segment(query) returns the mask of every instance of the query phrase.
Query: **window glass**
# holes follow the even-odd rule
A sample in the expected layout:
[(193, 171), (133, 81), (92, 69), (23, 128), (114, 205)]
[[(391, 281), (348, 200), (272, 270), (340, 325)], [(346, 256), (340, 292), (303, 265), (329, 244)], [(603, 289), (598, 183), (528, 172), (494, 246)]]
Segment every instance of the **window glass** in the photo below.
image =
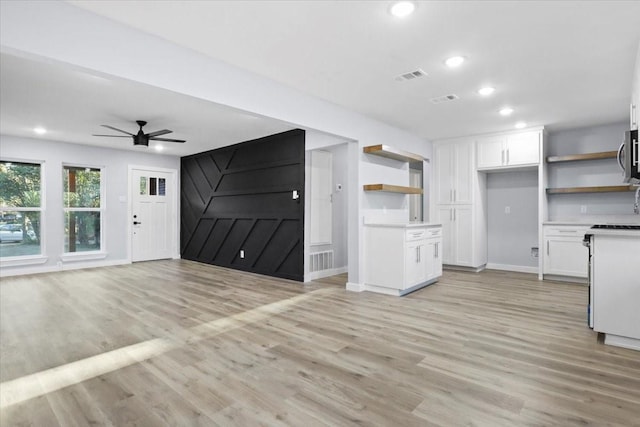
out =
[(9, 257), (35, 255), (41, 254), (41, 218), (42, 214), (41, 201), (41, 164), (0, 161), (0, 257)]
[(64, 199), (64, 207), (70, 207), (99, 208), (101, 204), (100, 197), (100, 169), (81, 168), (65, 166), (63, 175), (65, 196)]
[(140, 177), (140, 195), (147, 195), (147, 177)]
[(149, 184), (149, 195), (155, 195), (157, 194), (156, 190), (157, 182), (157, 178), (153, 177), (151, 177), (149, 181), (150, 181)]
[(161, 196), (165, 196), (166, 188), (166, 182), (165, 178), (159, 178), (158, 181), (158, 195)]
[[(101, 251), (102, 214), (101, 189), (101, 169), (75, 166), (63, 166), (64, 210), (64, 253), (70, 253), (92, 251)], [(140, 187), (142, 191), (142, 181)]]
[(99, 251), (101, 248), (100, 240), (101, 220), (101, 216), (100, 212), (92, 211), (69, 211), (65, 213), (65, 234), (64, 251), (67, 253), (93, 251)]

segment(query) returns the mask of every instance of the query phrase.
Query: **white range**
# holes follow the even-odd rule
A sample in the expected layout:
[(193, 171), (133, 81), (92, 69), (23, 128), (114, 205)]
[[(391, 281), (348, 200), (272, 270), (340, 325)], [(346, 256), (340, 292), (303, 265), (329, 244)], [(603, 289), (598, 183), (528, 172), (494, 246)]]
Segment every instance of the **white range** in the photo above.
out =
[(585, 242), (589, 247), (590, 264), (589, 275), (589, 325), (595, 331), (605, 333), (605, 344), (640, 350), (640, 225), (616, 225), (606, 224), (593, 226), (585, 237)]

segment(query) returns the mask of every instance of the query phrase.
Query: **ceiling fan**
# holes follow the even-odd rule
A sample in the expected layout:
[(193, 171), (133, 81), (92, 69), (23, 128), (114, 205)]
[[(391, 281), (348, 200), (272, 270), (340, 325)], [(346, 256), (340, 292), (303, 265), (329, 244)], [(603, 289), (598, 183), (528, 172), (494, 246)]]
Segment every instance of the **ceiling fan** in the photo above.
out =
[(187, 142), (184, 140), (163, 138), (159, 138), (160, 135), (163, 135), (174, 132), (173, 131), (166, 129), (148, 133), (144, 133), (142, 129), (147, 123), (146, 121), (138, 120), (136, 122), (139, 126), (139, 131), (135, 134), (107, 125), (100, 125), (102, 126), (125, 134), (128, 136), (120, 135), (111, 135), (93, 134), (93, 136), (108, 137), (118, 137), (122, 138), (131, 137), (133, 138), (133, 144), (136, 145), (148, 146), (150, 140), (169, 142), (182, 143)]

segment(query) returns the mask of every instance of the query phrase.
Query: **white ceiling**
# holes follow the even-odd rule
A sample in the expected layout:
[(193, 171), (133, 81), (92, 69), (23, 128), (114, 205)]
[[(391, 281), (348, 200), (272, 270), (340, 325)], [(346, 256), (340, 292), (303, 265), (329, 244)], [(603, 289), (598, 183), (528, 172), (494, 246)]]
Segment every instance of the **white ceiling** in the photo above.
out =
[[(544, 125), (552, 131), (626, 120), (634, 60), (640, 39), (640, 1), (601, 1), (439, 1), (419, 2), (415, 14), (401, 20), (388, 14), (389, 1), (102, 1), (68, 1), (88, 10), (264, 76), (431, 139), (512, 129), (516, 121), (524, 120), (531, 126)], [(184, 155), (289, 129), (291, 125), (248, 115), (196, 99), (121, 80), (91, 75), (54, 64), (35, 64), (22, 58), (1, 56), (0, 129), (2, 133), (32, 135), (30, 129), (35, 121), (50, 121), (65, 130), (59, 139), (75, 142), (130, 147), (126, 138), (108, 140), (88, 136), (94, 133), (108, 133), (97, 125), (107, 124), (134, 132), (136, 119), (148, 120), (147, 132), (169, 127), (174, 133), (166, 136), (189, 140), (189, 145), (171, 144), (166, 153)], [(454, 71), (444, 67), (443, 60), (454, 53), (468, 58), (465, 64)], [(429, 76), (411, 81), (396, 81), (395, 76), (421, 67)], [(458, 100), (434, 106), (429, 99), (446, 94), (458, 94)], [(475, 91), (484, 84), (496, 87), (495, 95), (483, 99)], [(502, 117), (496, 112), (507, 104), (516, 110), (510, 118)]]
[[(64, 65), (35, 61), (2, 53), (0, 60), (0, 133), (29, 137), (37, 137), (33, 132), (33, 126), (42, 126), (49, 132), (40, 138), (128, 150), (144, 151), (161, 144), (163, 154), (182, 156), (196, 153), (292, 129), (291, 125), (233, 110), (210, 102), (125, 80), (92, 74)], [(134, 147), (131, 138), (108, 138), (91, 136), (97, 134), (123, 135), (99, 125), (105, 124), (136, 134), (138, 129), (135, 120), (144, 120), (148, 122), (144, 129), (146, 133), (166, 128), (174, 131), (162, 137), (187, 140), (186, 144), (150, 141), (150, 147)]]

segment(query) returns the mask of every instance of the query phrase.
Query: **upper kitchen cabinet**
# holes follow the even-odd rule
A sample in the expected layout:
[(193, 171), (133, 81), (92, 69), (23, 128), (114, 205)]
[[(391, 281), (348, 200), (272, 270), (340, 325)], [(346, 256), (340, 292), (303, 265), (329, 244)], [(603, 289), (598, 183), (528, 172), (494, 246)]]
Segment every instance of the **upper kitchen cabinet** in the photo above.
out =
[(540, 147), (542, 135), (541, 131), (537, 130), (510, 134), (481, 137), (477, 139), (477, 169), (486, 171), (491, 170), (531, 166), (537, 166), (540, 162)]
[(438, 143), (434, 145), (434, 157), (436, 160), (434, 166), (434, 172), (436, 177), (435, 194), (435, 203), (440, 204), (468, 204), (472, 203), (473, 165), (473, 145), (471, 141), (454, 142)]

